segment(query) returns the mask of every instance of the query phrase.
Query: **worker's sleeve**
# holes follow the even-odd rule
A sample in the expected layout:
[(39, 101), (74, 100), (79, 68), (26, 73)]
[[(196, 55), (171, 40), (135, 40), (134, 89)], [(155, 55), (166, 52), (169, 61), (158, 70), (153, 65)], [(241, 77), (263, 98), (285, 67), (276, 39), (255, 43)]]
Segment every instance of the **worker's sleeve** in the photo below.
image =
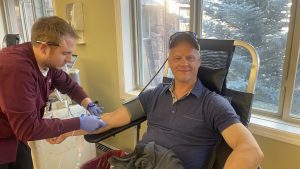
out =
[(50, 75), (52, 79), (53, 86), (61, 92), (61, 93), (66, 94), (71, 97), (72, 100), (75, 100), (79, 105), (81, 102), (84, 98), (88, 97), (86, 93), (80, 85), (71, 79), (69, 75), (65, 72), (61, 70), (51, 70), (51, 74)]
[[(53, 119), (41, 119), (40, 108), (44, 105), (36, 105), (45, 103), (41, 101), (37, 103), (37, 100), (42, 99), (40, 91), (38, 82), (36, 73), (29, 69), (19, 65), (19, 67), (17, 66), (5, 67), (5, 69), (2, 67), (0, 76), (1, 80), (0, 97), (0, 106), (2, 111), (7, 118), (8, 124), (11, 127), (6, 127), (9, 129), (16, 135), (17, 139), (22, 140), (20, 141), (36, 140), (48, 138), (58, 136), (63, 133), (80, 129), (80, 123), (79, 118), (74, 118), (65, 120)], [(11, 133), (11, 131), (2, 131), (1, 135), (7, 133)]]

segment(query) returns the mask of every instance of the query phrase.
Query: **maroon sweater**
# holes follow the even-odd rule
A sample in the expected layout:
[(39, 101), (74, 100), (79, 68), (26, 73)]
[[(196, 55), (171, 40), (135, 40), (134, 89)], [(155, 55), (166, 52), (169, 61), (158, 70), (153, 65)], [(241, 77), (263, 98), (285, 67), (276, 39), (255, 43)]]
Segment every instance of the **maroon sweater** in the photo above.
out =
[(77, 83), (73, 82), (67, 74), (61, 70), (53, 69), (49, 70), (47, 77), (44, 77), (41, 73), (35, 59), (31, 43), (26, 43), (6, 48), (0, 51), (0, 164), (11, 162), (15, 161), (18, 141), (26, 142), (27, 141), (36, 140), (54, 137), (66, 132), (79, 129), (80, 125), (79, 118), (75, 118), (63, 120), (57, 119), (42, 119), (44, 113), (44, 109), (49, 95), (55, 87), (56, 88), (63, 93), (67, 93), (72, 99), (79, 103), (88, 96)]

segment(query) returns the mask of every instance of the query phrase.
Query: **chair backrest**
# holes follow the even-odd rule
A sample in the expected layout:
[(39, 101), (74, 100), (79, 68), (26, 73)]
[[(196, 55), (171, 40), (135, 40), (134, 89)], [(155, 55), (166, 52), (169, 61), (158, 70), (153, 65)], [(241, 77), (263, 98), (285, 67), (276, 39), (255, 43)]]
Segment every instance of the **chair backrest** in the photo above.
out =
[[(205, 39), (199, 39), (201, 59), (201, 65), (198, 72), (198, 77), (201, 81), (209, 90), (214, 91), (219, 94), (225, 97), (230, 101), (232, 106), (240, 117), (241, 122), (246, 126), (248, 126), (251, 114), (251, 110), (253, 95), (257, 73), (259, 65), (259, 59), (256, 52), (252, 46), (246, 43), (241, 41), (227, 40)], [(248, 50), (251, 55), (252, 59), (252, 66), (248, 83), (251, 83), (248, 86), (247, 92), (242, 92), (229, 89), (226, 87), (227, 77), (235, 48), (235, 46), (241, 46)], [(232, 150), (227, 144), (221, 136), (206, 164), (205, 169), (222, 169), (226, 161)], [(166, 69), (165, 69), (163, 82), (169, 82), (172, 80), (170, 78), (166, 77), (169, 71), (168, 72), (168, 65)]]
[[(201, 65), (198, 71), (198, 77), (201, 81), (209, 90), (214, 91), (219, 94), (224, 95), (226, 87), (226, 78), (228, 73), (232, 58), (235, 48), (234, 44), (234, 40), (225, 40), (205, 39), (197, 39), (200, 45)], [(165, 68), (164, 77), (163, 82), (168, 83), (173, 79), (166, 77), (169, 71), (168, 64)]]
[(2, 48), (8, 47), (10, 46), (19, 44), (21, 41), (20, 35), (18, 34), (6, 34), (3, 39), (3, 41), (1, 47)]

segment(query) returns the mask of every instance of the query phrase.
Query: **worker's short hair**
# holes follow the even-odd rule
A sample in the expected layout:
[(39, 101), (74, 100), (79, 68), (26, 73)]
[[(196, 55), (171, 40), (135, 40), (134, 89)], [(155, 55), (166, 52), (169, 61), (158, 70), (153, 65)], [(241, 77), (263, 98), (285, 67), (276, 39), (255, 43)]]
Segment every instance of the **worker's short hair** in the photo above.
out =
[(31, 41), (33, 45), (37, 44), (39, 42), (45, 42), (48, 44), (53, 44), (54, 46), (58, 46), (61, 42), (61, 40), (63, 36), (69, 36), (75, 39), (78, 39), (79, 37), (71, 25), (61, 18), (56, 16), (52, 16), (48, 17), (42, 17), (40, 18), (33, 24), (31, 32)]

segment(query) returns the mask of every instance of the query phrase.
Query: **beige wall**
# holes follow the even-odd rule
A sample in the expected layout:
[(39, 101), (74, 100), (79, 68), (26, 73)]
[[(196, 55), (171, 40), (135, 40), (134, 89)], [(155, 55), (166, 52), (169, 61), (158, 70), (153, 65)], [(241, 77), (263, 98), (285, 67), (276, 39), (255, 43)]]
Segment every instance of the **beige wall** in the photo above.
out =
[[(80, 76), (81, 84), (91, 98), (95, 100), (99, 100), (101, 104), (105, 107), (105, 112), (111, 111), (120, 106), (119, 85), (118, 77), (117, 55), (116, 36), (114, 12), (114, 0), (87, 0), (83, 1), (69, 0), (55, 0), (54, 2), (56, 13), (59, 16), (66, 19), (66, 9), (65, 11), (66, 4), (74, 2), (83, 2), (84, 20), (84, 39), (86, 44), (82, 45), (78, 45), (75, 53), (79, 55), (78, 60), (74, 66), (80, 70)], [(105, 141), (129, 151), (134, 146), (133, 142), (135, 134), (134, 129), (128, 129), (130, 130), (116, 136), (116, 138), (111, 138)]]
[[(113, 0), (83, 0), (84, 22), (84, 39), (86, 44), (77, 46), (77, 50), (75, 53), (79, 55), (78, 60), (75, 65), (80, 71), (81, 84), (93, 100), (99, 100), (104, 105), (106, 111), (110, 111), (119, 105), (119, 95), (118, 74), (115, 31), (114, 8)], [(77, 1), (67, 0), (55, 0), (56, 14), (57, 15), (65, 19), (66, 17), (66, 12), (65, 8), (66, 4)]]
[[(117, 55), (116, 48), (116, 40), (114, 12), (114, 0), (84, 0), (84, 7), (85, 31), (84, 38), (87, 44), (78, 46), (77, 52), (80, 56), (76, 65), (80, 70), (82, 86), (86, 89), (88, 93), (92, 98), (100, 101), (105, 106), (105, 110), (108, 111), (112, 110), (120, 105), (118, 79)], [(256, 135), (257, 140), (265, 154), (265, 159), (263, 163), (263, 169), (300, 169), (300, 147), (287, 144)], [(109, 142), (116, 146), (128, 149), (132, 148), (134, 137), (133, 139), (134, 133), (132, 129), (128, 132), (123, 133), (115, 139), (110, 139)], [(55, 3), (57, 15), (65, 18), (65, 5), (70, 2), (75, 2), (70, 0), (56, 0)]]
[(255, 136), (265, 156), (262, 166), (263, 169), (300, 169), (300, 147), (298, 146), (293, 145), (285, 143), (271, 139), (265, 137), (259, 136)]

